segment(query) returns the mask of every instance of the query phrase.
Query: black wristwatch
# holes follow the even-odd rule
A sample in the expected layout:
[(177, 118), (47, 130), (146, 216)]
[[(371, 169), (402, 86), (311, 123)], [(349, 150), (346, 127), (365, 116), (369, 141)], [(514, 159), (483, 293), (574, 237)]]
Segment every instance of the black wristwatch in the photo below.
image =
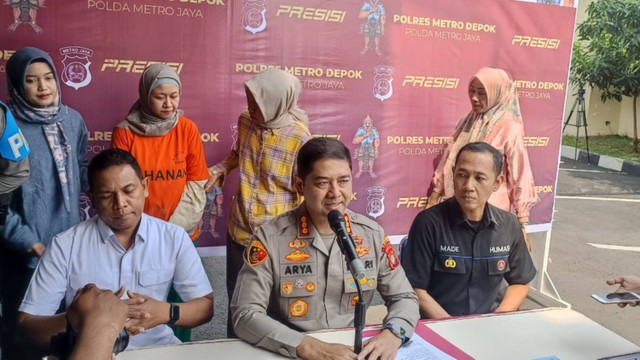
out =
[(166, 324), (171, 325), (175, 323), (179, 320), (180, 316), (180, 308), (177, 304), (171, 303), (170, 306), (170, 311), (169, 316), (170, 314), (170, 319), (168, 323)]
[(409, 340), (409, 338), (404, 334), (406, 333), (404, 329), (398, 325), (396, 324), (391, 323), (387, 323), (384, 327), (383, 329), (386, 329), (391, 331), (393, 335), (394, 335), (400, 339), (401, 339), (401, 346), (406, 344)]

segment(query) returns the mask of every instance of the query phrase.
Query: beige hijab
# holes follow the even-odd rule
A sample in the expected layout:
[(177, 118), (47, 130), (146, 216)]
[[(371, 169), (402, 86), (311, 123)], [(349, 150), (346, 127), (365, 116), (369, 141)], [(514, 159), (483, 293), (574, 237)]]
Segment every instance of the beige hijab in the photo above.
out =
[(507, 119), (521, 123), (522, 121), (517, 92), (513, 82), (505, 71), (501, 69), (485, 67), (480, 69), (470, 80), (469, 84), (475, 79), (479, 80), (483, 85), (487, 94), (487, 104), (488, 110), (482, 113), (477, 113), (472, 110), (460, 121), (453, 136), (453, 143), (449, 144), (447, 150), (436, 171), (443, 173), (443, 196), (452, 197), (454, 193), (451, 168), (455, 162), (455, 158), (462, 147), (471, 142), (484, 141), (499, 121)]
[(475, 113), (472, 109), (462, 120), (454, 133), (453, 138), (463, 146), (469, 142), (484, 141), (486, 137), (491, 131), (496, 123), (507, 115), (515, 121), (522, 123), (522, 119), (516, 89), (508, 74), (504, 70), (496, 68), (485, 67), (480, 69), (469, 81), (470, 84), (474, 79), (478, 79), (483, 85), (487, 94), (487, 103), (488, 109), (483, 113)]
[(139, 86), (139, 98), (132, 106), (126, 119), (118, 124), (117, 127), (129, 130), (141, 136), (164, 136), (176, 126), (179, 116), (183, 114), (182, 110), (177, 110), (171, 118), (165, 120), (158, 117), (153, 113), (149, 105), (151, 93), (158, 85), (165, 83), (172, 83), (178, 86), (180, 93), (182, 89), (179, 77), (175, 70), (165, 64), (153, 64), (145, 69), (140, 79)]
[(259, 73), (250, 79), (245, 84), (245, 90), (253, 95), (254, 102), (260, 110), (264, 118), (264, 122), (260, 124), (261, 127), (273, 129), (280, 128), (290, 125), (298, 121), (308, 127), (308, 118), (306, 113), (301, 109), (297, 105), (301, 90), (301, 85), (299, 80), (294, 76), (280, 69), (270, 68)]

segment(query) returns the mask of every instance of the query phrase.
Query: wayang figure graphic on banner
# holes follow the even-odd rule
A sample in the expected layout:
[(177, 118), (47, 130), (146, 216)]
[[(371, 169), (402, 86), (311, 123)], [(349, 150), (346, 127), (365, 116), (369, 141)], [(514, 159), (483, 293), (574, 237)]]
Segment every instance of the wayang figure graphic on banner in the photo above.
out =
[(20, 24), (30, 24), (34, 31), (38, 34), (42, 33), (42, 29), (36, 22), (38, 9), (44, 7), (45, 0), (5, 0), (5, 5), (11, 5), (13, 12), (13, 23), (8, 27), (8, 31), (12, 32), (15, 31)]
[(379, 48), (380, 39), (384, 34), (384, 27), (386, 19), (386, 14), (383, 6), (379, 0), (366, 0), (359, 14), (359, 18), (367, 20), (361, 25), (361, 32), (364, 36), (364, 47), (361, 52), (364, 56), (371, 47), (371, 43), (373, 39), (375, 46), (375, 51), (378, 56), (383, 55)]
[(379, 154), (380, 139), (378, 131), (373, 125), (373, 121), (370, 115), (367, 115), (363, 121), (363, 126), (359, 127), (354, 137), (353, 142), (355, 144), (360, 144), (360, 148), (356, 149), (356, 154), (358, 162), (358, 171), (355, 176), (355, 178), (359, 178), (363, 172), (368, 172), (373, 179), (377, 177), (373, 170), (375, 160)]

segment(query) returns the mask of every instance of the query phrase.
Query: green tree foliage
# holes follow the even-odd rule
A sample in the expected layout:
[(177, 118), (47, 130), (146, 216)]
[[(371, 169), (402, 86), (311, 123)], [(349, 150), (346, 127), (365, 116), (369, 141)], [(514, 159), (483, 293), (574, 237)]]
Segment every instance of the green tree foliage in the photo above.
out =
[(623, 96), (633, 97), (633, 151), (638, 153), (637, 114), (636, 108), (637, 99), (640, 93), (640, 0), (597, 0), (589, 5), (587, 11), (588, 18), (582, 23), (578, 25), (578, 41), (574, 43), (571, 71), (571, 82), (581, 87), (588, 85), (599, 88), (602, 92), (601, 97), (602, 101), (611, 100), (622, 101)]

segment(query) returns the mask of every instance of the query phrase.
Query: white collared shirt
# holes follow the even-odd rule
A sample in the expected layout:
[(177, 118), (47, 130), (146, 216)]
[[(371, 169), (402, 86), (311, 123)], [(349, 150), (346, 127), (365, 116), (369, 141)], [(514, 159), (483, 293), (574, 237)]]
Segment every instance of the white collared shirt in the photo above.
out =
[[(196, 250), (186, 232), (180, 227), (142, 213), (140, 225), (133, 245), (127, 251), (122, 247), (116, 236), (106, 224), (96, 216), (73, 227), (55, 236), (43, 255), (35, 271), (19, 310), (33, 315), (46, 316), (55, 315), (61, 300), (65, 298), (65, 307), (69, 306), (77, 290), (88, 283), (94, 283), (100, 288), (116, 291), (122, 286), (133, 292), (143, 294), (161, 301), (166, 301), (169, 290), (172, 285), (185, 302), (212, 293), (212, 289)], [(172, 331), (167, 325), (159, 325), (131, 338), (129, 348), (143, 347), (179, 343)]]

